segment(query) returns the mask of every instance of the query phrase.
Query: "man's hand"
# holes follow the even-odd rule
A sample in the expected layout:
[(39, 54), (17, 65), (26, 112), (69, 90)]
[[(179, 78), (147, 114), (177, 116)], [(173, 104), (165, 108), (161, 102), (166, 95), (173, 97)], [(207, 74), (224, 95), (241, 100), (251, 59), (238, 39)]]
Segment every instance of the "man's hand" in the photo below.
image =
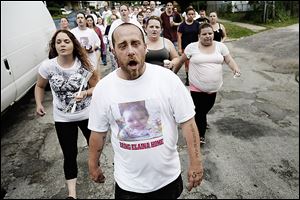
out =
[(104, 183), (105, 181), (105, 176), (104, 176), (102, 171), (100, 167), (100, 166), (95, 169), (93, 169), (89, 168), (89, 170), (90, 176), (93, 181), (97, 183)]
[(192, 190), (192, 188), (199, 186), (201, 184), (203, 177), (203, 170), (202, 161), (198, 167), (193, 169), (189, 169), (188, 174), (188, 184), (187, 188), (189, 192), (190, 191)]

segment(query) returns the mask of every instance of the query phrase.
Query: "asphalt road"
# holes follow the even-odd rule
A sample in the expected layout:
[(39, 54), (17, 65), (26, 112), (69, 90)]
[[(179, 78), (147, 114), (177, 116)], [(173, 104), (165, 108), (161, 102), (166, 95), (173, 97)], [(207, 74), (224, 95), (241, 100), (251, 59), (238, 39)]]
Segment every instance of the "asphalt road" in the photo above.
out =
[[(293, 26), (266, 31), (239, 40), (226, 43), (232, 55), (240, 67), (242, 73), (241, 77), (234, 79), (228, 67), (224, 65), (224, 83), (217, 95), (216, 102), (208, 117), (210, 128), (206, 134), (207, 143), (201, 147), (204, 165), (204, 179), (200, 187), (189, 192), (185, 189), (179, 198), (186, 199), (197, 199), (201, 198), (214, 199), (299, 199), (299, 84), (297, 80), (297, 73), (299, 81), (299, 24)], [(52, 98), (49, 90), (46, 95), (45, 104), (47, 115), (41, 118), (35, 116), (35, 106), (32, 91), (1, 118), (1, 192), (5, 199), (36, 199), (43, 198), (58, 199), (65, 198), (67, 194), (62, 165), (62, 156), (54, 128), (52, 117)], [(87, 168), (87, 147), (84, 143), (83, 137), (79, 137), (79, 172), (77, 190), (79, 199), (114, 199), (113, 162), (113, 153), (109, 139), (105, 146), (101, 162), (107, 178), (105, 184), (97, 184), (90, 180)], [(181, 136), (178, 143), (182, 165), (183, 179), (186, 184), (186, 170), (188, 158), (184, 141)], [(104, 74), (109, 73), (109, 68), (100, 66)], [(178, 75), (184, 80), (184, 75), (183, 67)]]

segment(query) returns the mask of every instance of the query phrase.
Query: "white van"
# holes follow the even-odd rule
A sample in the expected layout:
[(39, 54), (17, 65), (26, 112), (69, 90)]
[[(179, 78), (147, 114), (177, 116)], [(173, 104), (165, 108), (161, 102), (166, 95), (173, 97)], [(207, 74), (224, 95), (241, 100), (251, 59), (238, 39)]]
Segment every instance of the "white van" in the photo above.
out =
[(1, 1), (1, 113), (7, 108), (26, 94), (27, 91), (36, 83), (37, 77), (37, 71), (40, 63), (48, 57), (48, 44), (56, 29), (54, 22), (45, 4), (41, 1)]

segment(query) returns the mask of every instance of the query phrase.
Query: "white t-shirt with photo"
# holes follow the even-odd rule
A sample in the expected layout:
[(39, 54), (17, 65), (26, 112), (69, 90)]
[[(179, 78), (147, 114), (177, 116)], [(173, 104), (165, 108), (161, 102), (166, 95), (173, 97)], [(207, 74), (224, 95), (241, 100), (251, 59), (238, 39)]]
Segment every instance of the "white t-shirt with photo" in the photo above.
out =
[[(95, 31), (89, 28), (82, 30), (77, 27), (76, 27), (71, 30), (71, 31), (75, 36), (78, 41), (84, 46), (86, 45), (93, 46), (93, 47), (96, 46), (100, 47), (101, 43), (101, 42), (98, 36)], [(91, 52), (93, 53), (88, 53), (88, 55), (92, 64), (94, 67), (95, 69), (97, 66), (97, 62), (98, 64), (97, 58), (96, 51)]]
[[(195, 114), (193, 101), (189, 92), (183, 84), (179, 77), (170, 70), (159, 66), (146, 63), (146, 69), (143, 75), (135, 80), (125, 80), (120, 78), (117, 73), (120, 68), (114, 71), (99, 81), (94, 90), (90, 110), (89, 123), (88, 128), (93, 131), (100, 132), (107, 132), (111, 127), (111, 141), (114, 151), (114, 176), (116, 181), (121, 188), (128, 191), (143, 193), (154, 191), (163, 187), (175, 180), (181, 172), (179, 155), (177, 150), (178, 132), (178, 124), (185, 122), (192, 118)], [(149, 114), (148, 124), (143, 134), (130, 139), (119, 137), (122, 132), (122, 127), (126, 126), (122, 117), (122, 109), (135, 104), (143, 105)]]

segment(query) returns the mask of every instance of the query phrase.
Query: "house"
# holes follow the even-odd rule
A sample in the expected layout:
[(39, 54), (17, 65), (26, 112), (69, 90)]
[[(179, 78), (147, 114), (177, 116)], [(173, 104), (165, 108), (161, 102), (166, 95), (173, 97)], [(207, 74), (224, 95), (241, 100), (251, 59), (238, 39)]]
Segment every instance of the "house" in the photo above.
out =
[(236, 12), (241, 12), (248, 11), (252, 10), (251, 5), (248, 4), (249, 1), (207, 1), (207, 10), (211, 12), (211, 11), (215, 11), (217, 12), (222, 11), (235, 13)]
[(64, 6), (70, 9), (77, 10), (81, 10), (87, 7), (92, 7), (97, 10), (99, 10), (101, 6), (102, 8), (105, 1), (65, 1), (66, 6)]

